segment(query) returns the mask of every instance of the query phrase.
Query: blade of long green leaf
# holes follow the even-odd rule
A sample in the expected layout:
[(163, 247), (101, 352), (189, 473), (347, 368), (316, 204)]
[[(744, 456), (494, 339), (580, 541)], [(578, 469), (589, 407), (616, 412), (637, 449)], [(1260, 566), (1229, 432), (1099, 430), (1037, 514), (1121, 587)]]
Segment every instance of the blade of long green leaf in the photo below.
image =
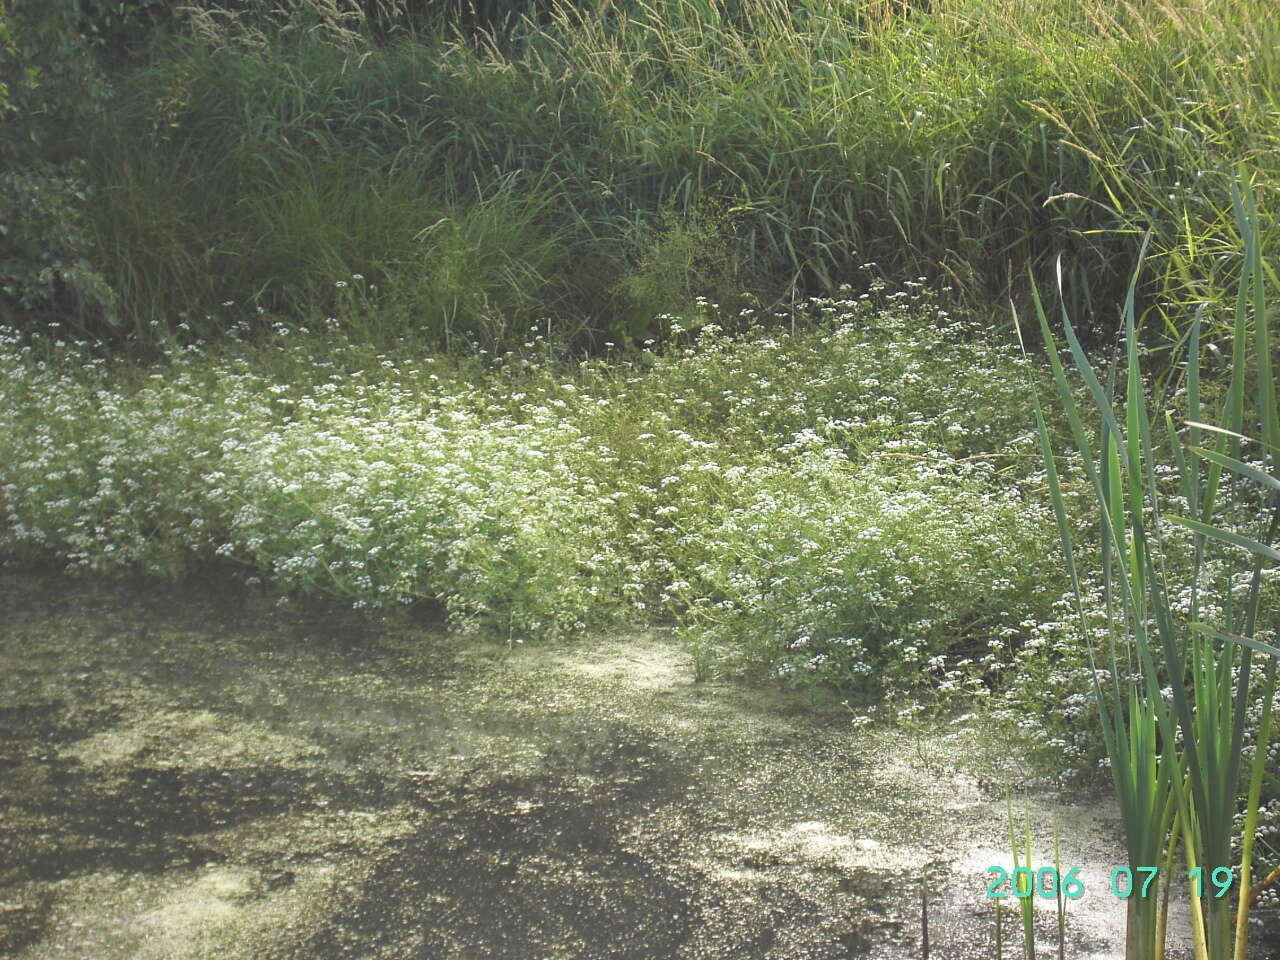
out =
[(1248, 551), (1256, 555), (1280, 562), (1280, 551), (1243, 535), (1183, 517), (1169, 516), (1167, 520), (1190, 529), (1207, 537)]
[(1198, 455), (1219, 464), (1225, 468), (1250, 479), (1274, 490), (1280, 491), (1280, 478), (1272, 474), (1244, 462), (1209, 449), (1196, 447), (1188, 447)]
[(1220, 640), (1248, 647), (1274, 657), (1280, 657), (1280, 647), (1248, 637), (1219, 630), (1207, 624), (1201, 623), (1192, 623), (1191, 628)]
[(1245, 820), (1242, 833), (1239, 888), (1234, 951), (1235, 960), (1245, 960), (1247, 952), (1248, 930), (1252, 882), (1253, 849), (1256, 836), (1264, 768), (1269, 754), (1277, 676), (1278, 656), (1271, 656), (1268, 661), (1263, 688), (1263, 710), (1254, 744), (1254, 753), (1250, 768), (1249, 786), (1245, 807)]
[(1232, 431), (1217, 425), (1201, 421), (1187, 421), (1188, 426), (1193, 426), (1199, 429), (1230, 437), (1237, 438), (1241, 441), (1258, 443), (1273, 454), (1280, 454), (1280, 444), (1264, 443), (1256, 438)]

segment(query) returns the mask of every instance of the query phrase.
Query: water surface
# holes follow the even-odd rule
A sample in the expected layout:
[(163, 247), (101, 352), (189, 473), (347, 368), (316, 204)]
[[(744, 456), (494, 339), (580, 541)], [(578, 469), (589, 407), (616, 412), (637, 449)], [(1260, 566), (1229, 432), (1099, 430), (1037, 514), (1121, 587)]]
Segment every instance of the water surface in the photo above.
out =
[[(276, 602), (219, 581), (162, 586), (0, 568), (0, 954), (20, 958), (218, 960), (664, 958), (812, 960), (921, 957), (921, 874), (929, 872), (931, 957), (963, 959), (993, 957), (991, 901), (985, 899), (984, 867), (1008, 861), (1003, 793), (986, 783), (977, 757), (993, 752), (980, 733), (962, 724), (922, 737), (854, 727), (840, 710), (814, 711), (783, 693), (736, 683), (695, 684), (680, 646), (661, 631), (639, 631), (553, 645), (515, 647), (447, 634), (428, 616), (368, 617), (331, 604)], [(1119, 853), (1106, 803), (1035, 795), (1032, 812), (1045, 840), (1057, 818), (1065, 863), (1084, 865), (1091, 892), (1071, 906), (1069, 957), (1121, 957), (1120, 903), (1101, 891)], [(1046, 945), (1056, 927), (1050, 910), (1040, 911)]]

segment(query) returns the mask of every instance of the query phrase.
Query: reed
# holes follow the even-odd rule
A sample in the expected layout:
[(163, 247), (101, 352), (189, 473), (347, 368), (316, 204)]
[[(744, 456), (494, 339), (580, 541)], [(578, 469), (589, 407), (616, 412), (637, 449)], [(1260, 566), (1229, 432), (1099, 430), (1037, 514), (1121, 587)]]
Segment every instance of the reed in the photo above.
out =
[[(1157, 452), (1156, 427), (1141, 376), (1132, 281), (1123, 311), (1125, 356), (1123, 407), (1115, 408), (1115, 369), (1103, 385), (1086, 356), (1065, 309), (1061, 320), (1072, 359), (1096, 411), (1096, 445), (1086, 429), (1041, 300), (1033, 299), (1059, 394), (1096, 507), (1108, 614), (1108, 650), (1095, 650), (1086, 627), (1073, 535), (1064, 506), (1063, 489), (1039, 396), (1033, 390), (1036, 418), (1066, 566), (1076, 592), (1082, 634), (1089, 649), (1097, 704), (1122, 820), (1130, 870), (1173, 865), (1174, 847), (1181, 843), (1191, 890), (1192, 938), (1196, 960), (1245, 960), (1256, 827), (1280, 650), (1257, 639), (1263, 565), (1280, 559), (1273, 545), (1280, 522), (1277, 418), (1268, 311), (1254, 195), (1250, 182), (1237, 177), (1232, 202), (1243, 247), (1233, 326), (1231, 375), (1218, 425), (1204, 423), (1200, 374), (1201, 317), (1193, 318), (1187, 339), (1185, 435), (1167, 414), (1163, 419), (1177, 489), (1167, 490)], [(1134, 960), (1164, 956), (1165, 908), (1158, 897), (1130, 897), (1125, 956)], [(1181, 611), (1167, 561), (1183, 545), (1170, 536), (1179, 527), (1191, 535), (1190, 609)], [(1266, 494), (1261, 533), (1240, 529), (1239, 519), (1256, 510), (1256, 486)], [(1244, 460), (1245, 428), (1259, 430), (1261, 461)], [(1264, 710), (1255, 729), (1247, 730), (1248, 714), (1260, 687)], [(1247, 575), (1247, 596), (1240, 603), (1231, 587), (1240, 571)], [(1214, 554), (1227, 563), (1224, 575), (1210, 577), (1209, 560)], [(1252, 333), (1256, 387), (1248, 390), (1249, 344)], [(1165, 510), (1169, 500), (1180, 500), (1184, 517)], [(1252, 660), (1256, 651), (1269, 655), (1261, 671)], [(1249, 734), (1255, 747), (1249, 764), (1243, 762)], [(1219, 594), (1210, 603), (1205, 591), (1216, 588)], [(1239, 874), (1231, 869), (1238, 849)], [(1235, 828), (1243, 810), (1243, 831)]]

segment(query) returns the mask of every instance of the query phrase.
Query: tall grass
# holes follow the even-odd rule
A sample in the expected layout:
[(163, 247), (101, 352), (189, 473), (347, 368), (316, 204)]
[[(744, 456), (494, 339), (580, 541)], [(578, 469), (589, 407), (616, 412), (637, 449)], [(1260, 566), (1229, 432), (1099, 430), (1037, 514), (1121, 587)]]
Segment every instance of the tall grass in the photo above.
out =
[[(746, 289), (767, 299), (834, 285), (868, 261), (890, 276), (945, 276), (976, 304), (1018, 280), (1029, 263), (1046, 278), (1054, 251), (1076, 266), (1069, 289), (1077, 318), (1120, 293), (1133, 265), (1133, 238), (1151, 231), (1153, 247), (1139, 301), (1168, 312), (1170, 333), (1184, 334), (1180, 308), (1205, 301), (1205, 338), (1228, 334), (1226, 294), (1239, 271), (1239, 238), (1228, 209), (1233, 164), (1249, 162), (1268, 193), (1280, 178), (1280, 125), (1275, 124), (1280, 30), (1266, 0), (1108, 3), (1097, 0), (939, 0), (927, 9), (851, 0), (623, 1), (553, 8), (497, 41), (431, 28), (384, 43), (298, 30), (249, 42), (209, 25), (158, 43), (143, 65), (116, 78), (120, 95), (91, 149), (97, 246), (124, 301), (123, 315), (168, 323), (184, 310), (197, 322), (225, 300), (289, 312), (329, 311), (333, 279), (354, 272), (378, 279), (374, 314), (398, 329), (405, 321), (439, 341), (456, 330), (510, 341), (537, 319), (535, 303), (602, 336), (645, 338), (662, 331), (646, 319), (700, 293), (721, 299)], [(634, 278), (654, 263), (679, 263), (681, 219), (719, 208), (719, 241), (672, 273), (664, 290)], [(464, 283), (485, 293), (455, 304), (458, 259), (476, 264)], [(432, 227), (444, 218), (477, 234), (473, 242)]]
[[(1168, 413), (1164, 418), (1176, 482), (1172, 491), (1163, 483), (1155, 436), (1159, 423), (1151, 412), (1141, 376), (1132, 283), (1123, 311), (1127, 356), (1122, 409), (1114, 407), (1114, 370), (1105, 387), (1092, 368), (1065, 312), (1062, 319), (1072, 358), (1098, 410), (1097, 445), (1086, 430), (1039, 298), (1035, 302), (1051, 365), (1097, 509), (1109, 627), (1109, 649), (1090, 651), (1096, 695), (1132, 870), (1164, 866), (1170, 879), (1175, 847), (1181, 843), (1191, 887), (1192, 942), (1197, 960), (1246, 957), (1255, 831), (1272, 721), (1278, 649), (1257, 639), (1263, 565), (1280, 559), (1274, 544), (1280, 520), (1280, 475), (1275, 468), (1280, 443), (1261, 240), (1251, 184), (1238, 181), (1232, 203), (1244, 251), (1234, 319), (1231, 374), (1218, 427), (1203, 423), (1200, 374), (1201, 317), (1190, 324), (1185, 374), (1187, 423), (1184, 436)], [(1156, 897), (1130, 897), (1126, 957), (1142, 960), (1164, 956), (1165, 907)], [(1083, 637), (1090, 642), (1073, 540), (1042, 409), (1036, 398), (1036, 414), (1066, 562), (1076, 593)], [(1193, 550), (1188, 608), (1181, 608), (1167, 570), (1172, 551)], [(1262, 488), (1266, 500), (1255, 532), (1220, 525), (1259, 498), (1247, 483)], [(1223, 579), (1209, 577), (1207, 559), (1216, 548), (1232, 560)], [(1260, 437), (1256, 463), (1245, 458), (1245, 428)], [(1248, 730), (1250, 711), (1260, 685), (1263, 709), (1255, 728)], [(1249, 334), (1253, 333), (1255, 389), (1247, 390)], [(1256, 649), (1269, 655), (1260, 677), (1251, 658)], [(1176, 525), (1191, 534), (1191, 544), (1171, 538)], [(1236, 573), (1242, 565), (1247, 589), (1239, 598)], [(1172, 498), (1187, 516), (1173, 516), (1165, 506)], [(1245, 746), (1252, 739), (1252, 760), (1245, 762)]]

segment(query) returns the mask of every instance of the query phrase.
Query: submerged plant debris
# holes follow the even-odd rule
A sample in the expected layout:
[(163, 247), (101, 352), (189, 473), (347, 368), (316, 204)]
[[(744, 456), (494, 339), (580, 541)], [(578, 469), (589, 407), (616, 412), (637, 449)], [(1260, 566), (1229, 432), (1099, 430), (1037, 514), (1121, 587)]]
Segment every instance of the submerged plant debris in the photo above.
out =
[[(960, 959), (992, 956), (992, 902), (985, 898), (985, 867), (1008, 861), (1003, 789), (986, 781), (974, 758), (993, 751), (969, 725), (952, 725), (926, 737), (851, 725), (841, 711), (814, 711), (781, 693), (738, 684), (694, 683), (679, 643), (659, 630), (514, 649), (443, 631), (426, 616), (398, 614), (378, 619), (314, 601), (281, 606), (257, 594), (217, 582), (169, 587), (0, 569), (0, 953), (18, 958), (272, 958), (768, 958), (919, 957), (921, 874), (929, 872), (931, 957)], [(1056, 818), (1066, 863), (1081, 865), (1091, 893), (1071, 906), (1069, 956), (1103, 958), (1122, 954), (1122, 904), (1100, 890), (1121, 853), (1105, 803), (1034, 795), (1028, 800), (1045, 855)], [(1046, 945), (1054, 934), (1052, 910), (1041, 910)]]

